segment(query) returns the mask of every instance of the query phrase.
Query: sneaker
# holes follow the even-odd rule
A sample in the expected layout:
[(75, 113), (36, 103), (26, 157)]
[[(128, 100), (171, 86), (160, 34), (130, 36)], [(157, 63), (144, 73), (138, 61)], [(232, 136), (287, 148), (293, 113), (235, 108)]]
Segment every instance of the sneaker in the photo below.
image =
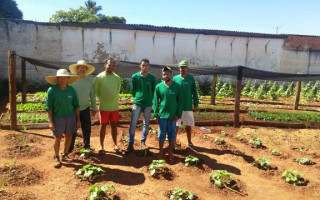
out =
[(144, 149), (148, 148), (145, 143), (145, 141), (141, 141), (140, 148), (140, 149)]
[(134, 150), (133, 145), (129, 145), (127, 149), (125, 150), (125, 154), (128, 155), (129, 154)]
[(68, 162), (72, 161), (72, 157), (71, 159), (68, 155), (64, 154), (62, 155), (62, 159), (60, 160)]
[(61, 163), (59, 157), (60, 156), (54, 156), (54, 167), (57, 168), (61, 167)]

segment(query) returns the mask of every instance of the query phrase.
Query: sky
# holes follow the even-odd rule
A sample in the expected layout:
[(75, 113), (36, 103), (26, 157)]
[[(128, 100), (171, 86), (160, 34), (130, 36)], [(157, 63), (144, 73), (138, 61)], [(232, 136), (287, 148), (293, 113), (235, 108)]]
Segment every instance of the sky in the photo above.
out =
[[(97, 5), (101, 5), (103, 10), (99, 13), (106, 15), (124, 17), (128, 24), (141, 24), (159, 26), (166, 26), (183, 28), (204, 29), (252, 32), (258, 33), (283, 34), (313, 35), (320, 36), (320, 0), (96, 0)], [(23, 19), (40, 22), (48, 22), (50, 18), (56, 11), (61, 10), (67, 11), (71, 8), (76, 9), (84, 5), (85, 0), (16, 0), (18, 7), (23, 13)]]

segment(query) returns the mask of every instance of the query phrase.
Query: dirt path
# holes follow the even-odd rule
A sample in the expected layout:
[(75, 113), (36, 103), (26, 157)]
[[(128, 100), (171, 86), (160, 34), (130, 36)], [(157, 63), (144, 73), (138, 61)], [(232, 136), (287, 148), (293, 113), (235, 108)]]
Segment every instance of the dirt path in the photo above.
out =
[[(128, 199), (132, 200), (151, 199), (168, 199), (167, 192), (176, 187), (181, 187), (194, 192), (201, 200), (223, 199), (320, 199), (320, 131), (315, 129), (280, 129), (252, 127), (244, 127), (237, 129), (230, 127), (217, 126), (219, 127), (206, 127), (214, 129), (212, 133), (205, 132), (196, 127), (193, 134), (193, 141), (196, 147), (192, 149), (186, 147), (186, 133), (179, 134), (177, 142), (182, 144), (182, 151), (175, 155), (175, 159), (173, 163), (166, 164), (172, 172), (172, 177), (167, 179), (163, 178), (157, 179), (151, 177), (146, 168), (156, 156), (155, 154), (149, 157), (137, 157), (134, 153), (124, 156), (113, 153), (109, 128), (106, 139), (107, 153), (102, 156), (95, 152), (90, 159), (82, 160), (75, 152), (72, 156), (76, 159), (70, 163), (64, 163), (60, 169), (53, 168), (53, 153), (52, 146), (53, 140), (49, 135), (49, 130), (28, 130), (24, 133), (5, 130), (0, 130), (0, 170), (7, 166), (18, 166), (22, 165), (26, 168), (19, 174), (19, 184), (13, 185), (14, 180), (3, 179), (8, 173), (0, 173), (0, 181), (2, 188), (0, 195), (2, 199), (85, 199), (88, 195), (88, 188), (94, 184), (84, 181), (80, 182), (74, 174), (83, 164), (91, 163), (102, 167), (107, 172), (95, 183), (98, 185), (111, 184), (115, 186), (117, 196), (113, 199)], [(211, 170), (226, 170), (231, 173), (233, 178), (239, 180), (242, 192), (246, 197), (225, 189), (218, 189), (210, 183), (208, 177)], [(284, 169), (296, 169), (310, 182), (305, 186), (295, 186), (288, 184), (280, 177)], [(252, 164), (253, 160), (260, 157), (270, 157), (272, 166), (277, 166), (278, 170), (268, 171), (260, 170)], [(234, 139), (235, 134), (241, 134), (244, 139), (248, 140), (253, 136), (257, 136), (263, 141), (265, 148), (261, 149), (252, 148), (246, 143)], [(190, 154), (198, 157), (203, 163), (199, 168), (185, 168), (183, 161), (186, 156)], [(147, 143), (153, 153), (158, 153), (158, 144), (155, 134), (150, 134)], [(125, 148), (122, 133), (127, 136), (128, 130), (128, 125), (121, 125), (118, 130), (119, 134), (118, 139), (120, 148)], [(298, 164), (293, 160), (299, 157), (308, 157), (317, 164), (308, 166)], [(12, 148), (22, 144), (29, 146), (31, 150), (24, 153), (12, 153)], [(99, 127), (93, 126), (92, 147), (98, 149), (98, 138)], [(226, 145), (217, 145), (212, 141), (218, 136), (223, 136), (226, 141)], [(281, 156), (272, 156), (269, 149), (279, 149)], [(138, 129), (135, 143), (138, 144), (142, 129)], [(32, 171), (35, 177), (29, 180), (25, 177), (29, 177)], [(227, 133), (225, 135), (221, 134), (222, 129)], [(242, 156), (237, 155), (237, 152), (243, 152)]]

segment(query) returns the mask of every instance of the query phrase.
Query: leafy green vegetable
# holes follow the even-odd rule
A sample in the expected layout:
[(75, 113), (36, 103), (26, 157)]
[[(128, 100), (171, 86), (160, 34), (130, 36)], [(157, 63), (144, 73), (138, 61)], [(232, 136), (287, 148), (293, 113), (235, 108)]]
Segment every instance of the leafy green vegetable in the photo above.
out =
[(85, 165), (80, 169), (76, 172), (76, 176), (80, 177), (82, 181), (83, 180), (87, 180), (91, 181), (97, 178), (103, 173), (105, 172), (102, 168), (94, 166), (90, 164), (86, 164), (88, 165)]
[(190, 155), (188, 155), (185, 159), (185, 166), (196, 166), (199, 162), (200, 161), (197, 157)]
[(225, 140), (222, 136), (219, 136), (215, 138), (214, 143), (219, 144), (225, 144), (226, 143)]
[(109, 185), (107, 184), (101, 187), (95, 184), (89, 188), (89, 199), (92, 200), (101, 200), (106, 199), (111, 200), (110, 194), (108, 194), (112, 192), (110, 191), (115, 191), (115, 189), (113, 185)]
[(230, 173), (229, 173), (225, 170), (218, 170), (215, 174), (212, 170), (210, 174), (209, 173), (209, 178), (212, 183), (216, 186), (220, 188), (226, 187), (225, 186), (225, 185), (229, 186), (230, 185), (232, 180), (233, 180)]
[(266, 157), (261, 157), (263, 158), (258, 158), (254, 160), (254, 164), (259, 167), (259, 168), (264, 170), (271, 169), (270, 162), (270, 158)]
[(263, 143), (260, 138), (256, 137), (251, 137), (253, 138), (250, 138), (248, 143), (252, 145), (252, 146), (256, 148), (260, 148), (263, 147)]
[(172, 191), (170, 196), (170, 200), (194, 200), (195, 198), (194, 194), (192, 194), (194, 193), (189, 191), (184, 189), (184, 188), (179, 187), (177, 188), (176, 188)]
[(299, 171), (295, 170), (285, 170), (282, 174), (282, 176), (288, 184), (289, 183), (295, 185), (301, 185), (305, 183), (305, 181), (302, 175), (297, 172)]
[(312, 165), (313, 163), (309, 158), (305, 157), (300, 157), (302, 158), (297, 158), (295, 161), (301, 164), (306, 165)]
[(160, 174), (164, 174), (168, 172), (168, 168), (163, 164), (167, 162), (164, 160), (153, 160), (151, 164), (148, 166), (148, 170), (151, 176), (155, 176)]

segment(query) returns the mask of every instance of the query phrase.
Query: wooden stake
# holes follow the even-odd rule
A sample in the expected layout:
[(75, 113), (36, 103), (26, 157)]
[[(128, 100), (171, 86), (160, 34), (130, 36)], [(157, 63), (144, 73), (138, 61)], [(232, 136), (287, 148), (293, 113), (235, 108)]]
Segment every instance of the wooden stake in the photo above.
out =
[(216, 89), (217, 75), (215, 75), (217, 74), (213, 75), (213, 78), (211, 92), (211, 105), (215, 105), (216, 104), (215, 101), (216, 93)]
[(296, 87), (295, 96), (296, 94), (295, 99), (294, 106), (294, 110), (298, 110), (299, 102), (300, 98), (301, 86), (301, 81), (297, 81), (296, 83)]
[(11, 51), (8, 51), (8, 69), (9, 87), (9, 92), (10, 110), (10, 122), (11, 120), (10, 129), (12, 130), (16, 130), (17, 124), (16, 104), (16, 53), (17, 52), (9, 50)]

